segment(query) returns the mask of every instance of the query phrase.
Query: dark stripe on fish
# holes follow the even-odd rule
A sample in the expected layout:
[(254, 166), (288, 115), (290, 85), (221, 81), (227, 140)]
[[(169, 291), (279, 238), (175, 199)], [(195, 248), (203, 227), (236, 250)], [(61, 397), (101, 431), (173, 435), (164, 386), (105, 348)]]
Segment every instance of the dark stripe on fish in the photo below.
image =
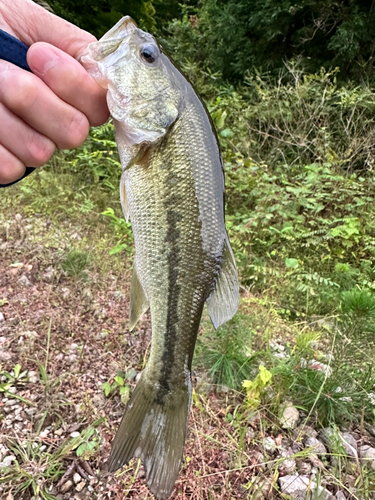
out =
[[(165, 199), (164, 205), (167, 211), (167, 232), (165, 240), (169, 247), (168, 264), (168, 303), (165, 340), (162, 358), (162, 369), (159, 381), (159, 389), (155, 399), (161, 405), (171, 389), (170, 384), (170, 380), (174, 366), (175, 348), (177, 338), (178, 310), (178, 306), (181, 287), (177, 282), (179, 275), (179, 266), (181, 259), (181, 251), (179, 244), (180, 231), (176, 225), (183, 218), (177, 210), (171, 209), (173, 206), (178, 207), (183, 200), (179, 195), (175, 194)], [(171, 172), (168, 176), (167, 183), (175, 183), (179, 179)]]

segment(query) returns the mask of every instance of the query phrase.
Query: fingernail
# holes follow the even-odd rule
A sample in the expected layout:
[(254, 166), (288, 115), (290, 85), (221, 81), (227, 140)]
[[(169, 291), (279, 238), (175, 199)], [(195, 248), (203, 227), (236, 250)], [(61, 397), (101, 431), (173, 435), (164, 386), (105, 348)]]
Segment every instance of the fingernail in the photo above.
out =
[(32, 49), (32, 54), (31, 52), (28, 60), (30, 67), (35, 74), (43, 76), (51, 69), (58, 64), (59, 60), (58, 55), (54, 52), (52, 48), (45, 46), (39, 43), (38, 46)]

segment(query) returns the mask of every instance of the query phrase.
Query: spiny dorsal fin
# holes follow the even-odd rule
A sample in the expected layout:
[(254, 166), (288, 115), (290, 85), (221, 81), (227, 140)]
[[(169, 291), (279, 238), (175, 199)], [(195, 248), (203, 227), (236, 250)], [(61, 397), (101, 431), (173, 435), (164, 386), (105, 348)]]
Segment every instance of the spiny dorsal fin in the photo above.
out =
[(213, 291), (211, 293), (207, 300), (207, 304), (208, 312), (215, 329), (233, 317), (238, 308), (239, 302), (239, 291), (238, 276), (234, 257), (227, 235), (226, 236), (224, 241), (223, 256), (223, 263)]
[(134, 261), (131, 283), (130, 290), (130, 306), (129, 329), (131, 332), (140, 318), (149, 308), (149, 302), (146, 297), (145, 293), (139, 279), (136, 264)]

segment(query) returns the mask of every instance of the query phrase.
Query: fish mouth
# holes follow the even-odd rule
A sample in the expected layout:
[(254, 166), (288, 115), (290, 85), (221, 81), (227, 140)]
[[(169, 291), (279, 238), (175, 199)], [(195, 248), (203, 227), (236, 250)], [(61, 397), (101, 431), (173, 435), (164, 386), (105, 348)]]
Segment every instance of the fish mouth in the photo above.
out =
[(98, 67), (98, 63), (102, 61), (107, 57), (115, 52), (121, 45), (125, 38), (129, 37), (137, 28), (136, 22), (129, 16), (125, 16), (108, 32), (98, 41), (92, 43), (81, 53), (77, 59), (94, 79), (96, 80), (98, 84), (104, 88), (107, 88), (107, 84), (106, 80), (102, 78), (101, 72)]
[(99, 42), (110, 41), (122, 40), (129, 35), (134, 32), (137, 27), (136, 22), (129, 16), (125, 16), (119, 20), (117, 24), (100, 39)]

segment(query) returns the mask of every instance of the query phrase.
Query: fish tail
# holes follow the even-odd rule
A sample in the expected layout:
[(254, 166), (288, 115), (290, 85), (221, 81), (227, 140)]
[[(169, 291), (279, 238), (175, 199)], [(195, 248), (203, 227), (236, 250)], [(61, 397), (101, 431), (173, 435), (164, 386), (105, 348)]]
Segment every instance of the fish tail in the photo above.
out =
[(191, 383), (190, 374), (186, 378), (186, 385), (180, 390), (166, 396), (160, 401), (155, 395), (155, 385), (150, 384), (144, 376), (139, 381), (129, 402), (112, 445), (111, 453), (108, 464), (109, 471), (113, 472), (130, 461), (133, 456), (141, 458), (145, 468), (147, 486), (158, 500), (166, 500), (171, 494), (180, 469), (187, 427), (188, 416), (191, 399)]

